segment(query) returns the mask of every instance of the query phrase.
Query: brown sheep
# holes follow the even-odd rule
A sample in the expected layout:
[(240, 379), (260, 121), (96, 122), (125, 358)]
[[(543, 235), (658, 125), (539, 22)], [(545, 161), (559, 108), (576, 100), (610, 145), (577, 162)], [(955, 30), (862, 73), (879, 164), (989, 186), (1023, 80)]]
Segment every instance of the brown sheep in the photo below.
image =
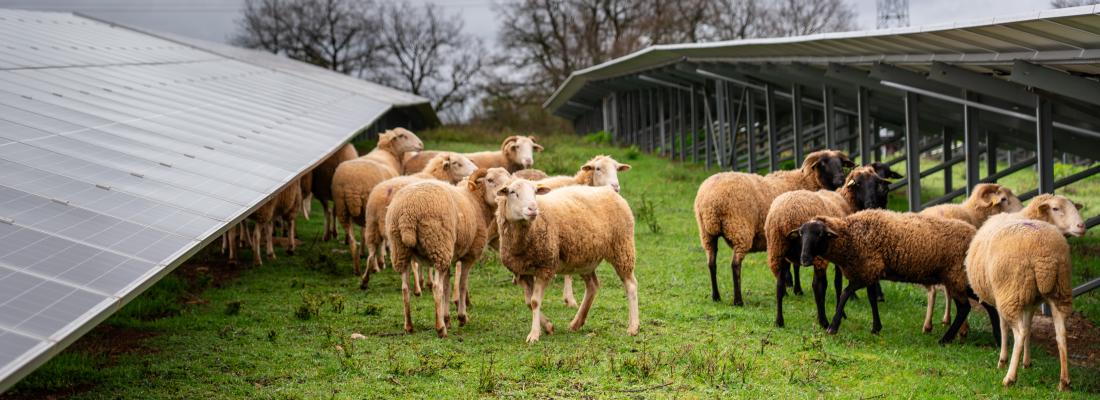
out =
[[(432, 287), (436, 310), (435, 327), (440, 337), (446, 337), (450, 318), (450, 272), (452, 263), (459, 262), (464, 266), (459, 277), (460, 298), (465, 298), (470, 267), (479, 259), (488, 240), (488, 227), (492, 222), (496, 203), (487, 190), (485, 177), (489, 172), (481, 168), (468, 178), (464, 185), (452, 185), (432, 180), (414, 183), (400, 190), (395, 194), (386, 214), (386, 234), (395, 270), (401, 273), (405, 332), (413, 332), (411, 316), (408, 279), (410, 262), (416, 260), (431, 266), (437, 272)], [(467, 323), (466, 303), (460, 300), (457, 312), (460, 325)]]
[(333, 199), (332, 186), (333, 176), (338, 166), (343, 162), (358, 158), (358, 154), (354, 146), (346, 143), (342, 148), (338, 150), (314, 169), (310, 174), (310, 192), (321, 204), (324, 214), (322, 241), (326, 241), (337, 238), (337, 223), (334, 211), (330, 204)]
[[(923, 284), (943, 284), (947, 289), (950, 298), (954, 300), (958, 311), (952, 324), (940, 340), (941, 345), (951, 341), (970, 311), (968, 295), (969, 285), (963, 263), (969, 243), (976, 231), (974, 227), (960, 221), (917, 214), (877, 210), (864, 210), (843, 218), (819, 216), (802, 225), (797, 232), (802, 242), (801, 265), (811, 265), (816, 257), (821, 257), (840, 266), (844, 275), (849, 281), (840, 298), (828, 333), (835, 334), (838, 330), (846, 301), (856, 290), (867, 287), (873, 318), (872, 334), (881, 330), (876, 289), (872, 284), (882, 280), (887, 280)], [(984, 303), (997, 335), (997, 311)]]
[[(984, 183), (975, 186), (971, 195), (962, 204), (944, 204), (930, 207), (920, 212), (922, 214), (960, 220), (968, 223), (979, 229), (985, 221), (993, 215), (1008, 212), (1017, 212), (1023, 208), (1020, 201), (1009, 188), (998, 184)], [(935, 304), (937, 289), (945, 291), (942, 286), (926, 286), (927, 298), (926, 312), (922, 330), (926, 333), (932, 331), (932, 316)], [(945, 309), (941, 323), (946, 326), (950, 321), (951, 301), (945, 301)], [(964, 335), (970, 329), (965, 321), (960, 333)]]
[(526, 342), (539, 341), (542, 328), (552, 334), (554, 325), (540, 312), (544, 289), (556, 274), (579, 274), (585, 279), (586, 289), (582, 302), (569, 328), (575, 331), (584, 325), (598, 287), (595, 269), (603, 261), (609, 261), (622, 281), (628, 302), (628, 322), (627, 333), (632, 336), (638, 334), (639, 324), (637, 285), (634, 275), (635, 256), (633, 215), (627, 202), (610, 188), (600, 187), (573, 186), (552, 190), (526, 180), (516, 179), (497, 192), (497, 221), (500, 240), (500, 255), (502, 263), (517, 277), (524, 290), (526, 301), (532, 312), (532, 325)]
[(970, 283), (980, 300), (995, 306), (1000, 316), (1000, 351), (997, 368), (1002, 368), (1008, 360), (1008, 331), (1010, 327), (1014, 338), (1012, 359), (1002, 383), (1007, 386), (1015, 382), (1021, 353), (1024, 367), (1030, 366), (1029, 346), (1031, 317), (1041, 303), (1047, 303), (1051, 307), (1060, 364), (1059, 390), (1069, 390), (1070, 384), (1067, 361), (1065, 318), (1072, 313), (1071, 259), (1069, 246), (1063, 235), (1082, 236), (1085, 232), (1085, 225), (1078, 211), (1079, 206), (1064, 197), (1044, 194), (1036, 198), (1021, 212), (992, 216), (978, 231), (970, 245), (966, 258), (967, 272)]
[[(503, 141), (499, 151), (487, 151), (462, 154), (472, 161), (480, 168), (492, 168), (497, 167), (504, 168), (511, 173), (533, 166), (533, 153), (542, 151), (543, 147), (537, 143), (534, 136), (510, 136)], [(436, 154), (436, 151), (421, 151), (414, 154), (407, 154), (404, 159), (404, 174), (410, 174), (421, 171)]]
[(743, 305), (741, 293), (741, 263), (747, 253), (765, 250), (764, 223), (771, 203), (779, 194), (799, 189), (815, 191), (821, 189), (834, 190), (843, 184), (846, 173), (844, 168), (855, 166), (842, 151), (822, 150), (807, 155), (800, 169), (791, 171), (775, 171), (765, 177), (748, 173), (730, 172), (718, 173), (708, 178), (700, 185), (694, 203), (694, 211), (702, 244), (707, 256), (711, 280), (712, 300), (720, 301), (716, 275), (717, 238), (723, 238), (733, 251), (731, 262), (732, 279), (734, 286), (734, 305)]
[[(785, 283), (791, 270), (791, 264), (797, 264), (801, 253), (801, 244), (797, 237), (798, 227), (815, 216), (822, 215), (834, 217), (843, 217), (860, 210), (885, 207), (889, 190), (889, 182), (881, 177), (872, 166), (854, 168), (848, 175), (843, 186), (835, 191), (821, 190), (815, 192), (800, 190), (780, 194), (771, 204), (764, 226), (765, 235), (767, 242), (768, 264), (777, 281), (776, 290), (776, 326), (784, 326), (782, 302), (785, 291)], [(814, 260), (814, 274), (812, 286), (817, 310), (818, 323), (824, 328), (827, 324), (824, 298), (827, 283), (825, 274), (828, 263), (819, 258)], [(841, 289), (837, 288), (836, 295), (839, 300)]]
[[(463, 180), (477, 169), (471, 161), (460, 154), (451, 152), (439, 152), (437, 156), (430, 161), (426, 169), (413, 175), (396, 177), (382, 182), (373, 189), (368, 198), (366, 208), (366, 221), (364, 227), (364, 245), (368, 255), (365, 269), (361, 279), (360, 288), (364, 289), (368, 286), (370, 274), (381, 270), (384, 265), (382, 253), (384, 240), (386, 210), (395, 193), (402, 188), (416, 182), (432, 179), (454, 184)], [(420, 275), (418, 266), (413, 267), (415, 293), (418, 297), (421, 293)]]
[(366, 211), (365, 207), (370, 193), (374, 186), (385, 180), (398, 176), (401, 169), (400, 161), (406, 152), (419, 150), (423, 148), (422, 142), (412, 132), (399, 128), (381, 133), (376, 147), (366, 155), (340, 164), (333, 175), (332, 192), (335, 202), (335, 214), (337, 219), (344, 228), (352, 257), (354, 274), (360, 275), (359, 247), (353, 231), (354, 225), (365, 226)]

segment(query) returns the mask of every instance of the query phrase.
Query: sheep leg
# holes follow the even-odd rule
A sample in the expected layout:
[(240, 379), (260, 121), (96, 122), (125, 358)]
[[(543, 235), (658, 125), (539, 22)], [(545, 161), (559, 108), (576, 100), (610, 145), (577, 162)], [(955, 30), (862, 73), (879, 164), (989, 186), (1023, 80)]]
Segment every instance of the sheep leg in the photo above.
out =
[[(988, 316), (989, 316), (995, 346), (1001, 335), (1002, 325), (1000, 322), (1000, 317), (997, 310), (994, 306), (980, 301), (981, 306), (986, 310)], [(964, 323), (963, 328), (968, 329), (968, 323)], [(960, 336), (962, 334), (960, 328)]]
[[(951, 301), (949, 300), (945, 302), (944, 314), (941, 322), (942, 325), (948, 325), (951, 320)], [(948, 298), (946, 288), (942, 287), (941, 286), (941, 290), (943, 290), (945, 298)], [(933, 291), (936, 289), (933, 287)]]
[(868, 298), (871, 307), (872, 315), (872, 328), (871, 333), (876, 334), (880, 332), (882, 327), (881, 321), (878, 308), (878, 293), (881, 289), (876, 283), (867, 286)]
[(881, 284), (881, 280), (880, 282), (873, 283), (876, 288), (876, 294), (877, 292), (876, 300), (879, 302), (885, 302), (884, 292), (882, 289)]
[(633, 264), (630, 269), (622, 268), (616, 265), (616, 269), (623, 283), (628, 302), (629, 314), (627, 333), (631, 336), (637, 335), (640, 325), (639, 309), (637, 291), (637, 283), (633, 273)]
[(377, 246), (366, 239), (364, 241), (364, 246), (367, 252), (367, 256), (366, 267), (363, 273), (363, 279), (361, 280), (360, 289), (366, 289), (366, 284), (369, 280), (369, 276), (374, 270), (373, 266), (377, 262), (376, 257), (378, 256), (376, 250)]
[(574, 296), (572, 281), (572, 276), (568, 275), (563, 275), (563, 299), (568, 307), (573, 308), (577, 308), (578, 306), (577, 302)]
[(864, 287), (865, 285), (861, 282), (850, 280), (849, 285), (845, 288), (838, 301), (832, 322), (827, 330), (827, 333), (832, 334), (836, 334), (839, 328), (841, 320), (841, 315), (843, 311), (845, 304), (855, 291)]
[[(843, 290), (843, 276), (841, 266), (834, 264), (834, 282), (835, 296), (836, 304), (839, 304), (840, 300)], [(846, 314), (841, 311), (840, 316), (843, 318), (847, 318)], [(855, 296), (853, 293), (853, 299)]]
[(1053, 318), (1059, 357), (1060, 369), (1060, 374), (1059, 391), (1066, 391), (1070, 389), (1070, 381), (1068, 369), (1068, 356), (1065, 321), (1070, 309), (1068, 305), (1063, 308), (1055, 304), (1050, 304)]
[(402, 286), (402, 292), (404, 320), (404, 331), (407, 333), (413, 333), (413, 328), (411, 316), (410, 295), (410, 290), (408, 278), (409, 278), (409, 272), (407, 267), (401, 274)]
[(798, 295), (803, 295), (804, 293), (801, 286), (800, 273), (800, 267), (795, 263), (790, 263), (790, 272), (793, 277), (793, 294)]
[(825, 298), (827, 287), (827, 280), (825, 268), (815, 268), (812, 282), (812, 286), (817, 314), (817, 320), (820, 327), (825, 328), (828, 323), (825, 313)]
[(435, 328), (439, 337), (443, 338), (447, 337), (447, 323), (445, 320), (445, 308), (449, 308), (449, 303), (447, 300), (447, 290), (449, 287), (445, 273), (443, 269), (448, 267), (445, 265), (436, 265), (432, 267), (437, 271), (434, 277), (435, 281), (432, 288), (435, 306)]
[(717, 268), (716, 260), (717, 252), (717, 237), (709, 237), (704, 242), (708, 260), (708, 267), (710, 275), (710, 279), (712, 292), (712, 301), (716, 302), (721, 301), (720, 293), (719, 293), (716, 274)]
[(1022, 363), (1022, 368), (1030, 368), (1031, 364), (1030, 349), (1030, 327), (1034, 311), (1032, 310), (1024, 310), (1022, 314), (1021, 319), (1025, 326), (1025, 334), (1023, 338)]
[(228, 250), (228, 265), (236, 265), (237, 261), (237, 252), (239, 243), (238, 239), (239, 229), (239, 224), (229, 229), (226, 234), (228, 242), (227, 244)]
[(457, 306), (460, 294), (459, 285), (459, 280), (457, 277), (461, 276), (462, 270), (465, 269), (465, 263), (459, 261), (455, 266), (456, 271), (455, 272), (456, 278), (453, 283), (454, 287), (451, 291), (450, 300), (453, 304)]
[(254, 262), (254, 265), (258, 266), (262, 266), (262, 254), (260, 246), (261, 244), (260, 240), (263, 230), (263, 223), (256, 223), (252, 235), (252, 246)]
[(360, 283), (359, 288), (363, 290), (367, 289), (370, 281), (370, 276), (373, 272), (371, 268), (365, 268), (362, 274)]
[(289, 243), (288, 248), (286, 251), (287, 255), (293, 255), (296, 250), (296, 218), (291, 218), (289, 225)]
[(742, 263), (741, 262), (744, 256), (743, 252), (739, 255), (736, 251), (731, 261), (731, 266), (732, 278), (734, 285), (734, 295), (733, 306), (743, 306), (741, 282)]
[(437, 272), (437, 275), (442, 275), (441, 282), (446, 285), (444, 288), (444, 296), (443, 300), (445, 303), (443, 319), (444, 317), (444, 322), (447, 328), (451, 328), (451, 321), (450, 304), (449, 299), (453, 298), (451, 279), (451, 272), (449, 264), (445, 269)]
[(457, 276), (456, 280), (457, 284), (457, 299), (456, 303), (459, 325), (464, 326), (468, 320), (468, 301), (466, 301), (468, 297), (468, 281), (469, 275), (473, 262), (468, 260), (461, 262), (462, 268), (457, 271)]
[(1012, 328), (1014, 341), (1012, 354), (1007, 373), (1002, 382), (1003, 386), (1011, 386), (1016, 380), (1019, 361), (1022, 349), (1024, 345), (1024, 337), (1028, 334), (1024, 318), (1026, 317), (1022, 316), (1015, 321)]
[[(937, 292), (936, 288), (933, 286), (926, 286), (926, 294), (927, 300), (925, 317), (922, 332), (927, 333), (932, 331), (932, 317), (934, 309)], [(948, 322), (946, 313), (944, 317), (944, 323)], [(946, 303), (950, 304), (950, 299), (948, 299)]]
[(971, 308), (968, 301), (965, 297), (957, 298), (953, 298), (957, 311), (954, 320), (939, 342), (942, 345), (952, 341), (956, 336), (960, 328), (966, 320)]
[(265, 237), (266, 243), (265, 243), (267, 255), (273, 260), (277, 259), (274, 250), (273, 242), (274, 236), (274, 221), (269, 221), (266, 225), (265, 229), (266, 231)]
[(328, 241), (332, 239), (336, 236), (334, 227), (335, 221), (335, 216), (328, 202), (324, 200), (320, 200), (323, 210), (323, 226), (322, 241)]
[(574, 318), (569, 325), (570, 330), (577, 331), (583, 326), (595, 297), (599, 286), (598, 279), (595, 273), (581, 275), (585, 282), (585, 292), (582, 301)]
[(785, 293), (785, 283), (788, 279), (792, 269), (794, 269), (793, 264), (782, 258), (779, 262), (777, 272), (779, 275), (776, 280), (776, 314), (775, 325), (778, 327), (784, 327), (783, 309), (782, 304)]
[[(514, 284), (518, 284), (524, 289), (525, 303), (530, 309), (533, 290), (533, 276), (515, 276), (513, 282)], [(541, 313), (539, 322), (543, 329), (551, 333), (553, 330), (553, 326), (545, 316), (545, 315)]]
[(1008, 318), (1001, 318), (999, 322), (1001, 335), (999, 335), (1000, 343), (1000, 349), (997, 368), (1004, 368), (1008, 359), (1008, 337), (1010, 330)]
[(417, 297), (421, 296), (422, 292), (421, 283), (421, 273), (419, 263), (413, 262), (410, 269), (412, 270), (414, 287), (414, 293)]
[(360, 275), (360, 255), (357, 241), (354, 234), (354, 224), (349, 221), (348, 223), (344, 224), (345, 233), (352, 259), (353, 265), (353, 274)]
[[(542, 324), (544, 317), (541, 312), (541, 305), (545, 288), (548, 283), (549, 279), (540, 276), (535, 277), (531, 294), (529, 305), (532, 312), (532, 320), (531, 329), (526, 339), (527, 343), (534, 343), (540, 339)], [(552, 334), (552, 324), (548, 330), (548, 334)], [(546, 325), (549, 325), (548, 320)]]

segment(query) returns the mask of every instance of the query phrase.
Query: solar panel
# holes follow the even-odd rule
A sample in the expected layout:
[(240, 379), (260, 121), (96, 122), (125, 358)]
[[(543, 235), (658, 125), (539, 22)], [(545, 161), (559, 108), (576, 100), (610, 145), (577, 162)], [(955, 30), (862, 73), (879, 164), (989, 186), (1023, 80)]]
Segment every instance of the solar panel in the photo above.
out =
[(392, 107), (427, 103), (426, 99), (259, 52), (171, 36), (153, 35), (69, 14), (0, 10), (0, 331), (0, 392), (50, 357), (242, 218), (291, 180), (313, 166)]

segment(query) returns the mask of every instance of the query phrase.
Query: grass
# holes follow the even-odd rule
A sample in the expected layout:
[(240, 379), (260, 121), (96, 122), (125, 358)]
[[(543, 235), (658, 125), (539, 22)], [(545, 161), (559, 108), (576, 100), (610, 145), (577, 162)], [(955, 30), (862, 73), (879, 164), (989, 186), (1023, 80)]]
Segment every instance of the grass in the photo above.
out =
[[(342, 245), (318, 242), (321, 207), (315, 205), (313, 219), (299, 223), (299, 235), (307, 241), (294, 257), (284, 255), (260, 268), (242, 268), (234, 280), (201, 291), (170, 276), (105, 323), (156, 334), (139, 342), (143, 350), (107, 356), (74, 345), (19, 384), (10, 394), (33, 398), (49, 392), (74, 393), (76, 398), (270, 398), (274, 399), (433, 397), (763, 398), (882, 397), (1044, 398), (1056, 395), (1058, 359), (1036, 348), (1034, 366), (1022, 373), (1016, 387), (1002, 389), (987, 319), (980, 313), (971, 317), (972, 333), (964, 342), (937, 346), (942, 327), (927, 335), (919, 333), (925, 299), (922, 287), (885, 283), (887, 302), (881, 308), (884, 328), (880, 335), (870, 334), (870, 314), (865, 300), (851, 302), (839, 335), (827, 336), (814, 324), (812, 296), (790, 296), (786, 302), (787, 328), (774, 328), (774, 284), (761, 252), (747, 257), (744, 270), (745, 307), (731, 307), (729, 270), (723, 267), (719, 276), (724, 302), (711, 302), (707, 275), (691, 209), (696, 188), (710, 173), (696, 166), (669, 162), (639, 151), (587, 143), (577, 137), (551, 136), (539, 140), (548, 149), (537, 157), (535, 165), (552, 173), (570, 173), (594, 154), (609, 154), (634, 168), (620, 175), (624, 194), (640, 217), (636, 232), (642, 328), (638, 337), (625, 336), (626, 303), (619, 280), (607, 265), (598, 271), (602, 287), (586, 325), (578, 333), (564, 329), (574, 312), (561, 301), (560, 282), (549, 288), (544, 309), (558, 330), (532, 346), (524, 343), (531, 317), (509, 275), (491, 251), (471, 275), (471, 324), (449, 330), (449, 339), (435, 338), (430, 294), (412, 300), (415, 334), (403, 334), (400, 285), (392, 270), (374, 275), (369, 291), (359, 291)], [(496, 147), (497, 135), (462, 136), (460, 131), (426, 135), (426, 147), (465, 151)], [(1074, 241), (1076, 281), (1100, 274), (1100, 238), (1095, 234)], [(1100, 371), (1095, 367), (1071, 366), (1074, 391), (1064, 398), (1091, 398), (1100, 393)], [(1100, 320), (1100, 294), (1081, 297), (1076, 306), (1093, 320)], [(201, 297), (201, 301), (165, 304), (165, 298)], [(198, 256), (197, 263), (217, 257), (212, 252)], [(803, 269), (806, 290), (810, 277)], [(366, 339), (349, 339), (356, 332)], [(728, 261), (728, 248), (719, 255)]]

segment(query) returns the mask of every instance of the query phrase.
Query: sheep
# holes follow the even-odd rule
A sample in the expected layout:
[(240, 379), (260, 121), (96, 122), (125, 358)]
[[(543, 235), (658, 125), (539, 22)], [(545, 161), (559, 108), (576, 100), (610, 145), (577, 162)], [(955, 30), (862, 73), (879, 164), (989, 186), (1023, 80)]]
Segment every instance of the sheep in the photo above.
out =
[(701, 241), (708, 258), (713, 301), (721, 301), (716, 276), (717, 239), (721, 236), (733, 250), (731, 265), (734, 294), (733, 304), (737, 306), (743, 305), (741, 293), (741, 263), (747, 253), (765, 250), (764, 224), (770, 204), (781, 193), (801, 189), (815, 191), (821, 189), (834, 190), (842, 184), (845, 177), (845, 168), (855, 166), (843, 152), (830, 150), (820, 150), (807, 155), (800, 169), (792, 171), (777, 171), (765, 176), (747, 173), (731, 172), (718, 173), (706, 179), (700, 186), (694, 202), (694, 211)]
[(406, 152), (422, 150), (423, 143), (413, 133), (397, 127), (380, 135), (377, 146), (368, 154), (353, 160), (343, 162), (337, 167), (332, 180), (332, 192), (335, 203), (335, 215), (345, 231), (353, 263), (353, 271), (358, 276), (360, 269), (359, 250), (353, 230), (355, 225), (365, 226), (366, 211), (365, 207), (371, 190), (380, 182), (398, 176), (401, 169), (400, 161)]
[[(794, 237), (803, 223), (818, 215), (841, 217), (860, 210), (885, 207), (889, 190), (889, 182), (881, 177), (872, 166), (854, 168), (848, 175), (843, 186), (835, 191), (822, 190), (816, 191), (798, 190), (780, 194), (771, 204), (764, 225), (769, 267), (777, 279), (776, 292), (776, 326), (784, 326), (782, 303), (785, 292), (785, 283), (791, 270), (791, 263), (797, 264), (801, 251), (800, 242)], [(814, 259), (814, 276), (812, 285), (817, 311), (818, 322), (821, 327), (826, 327), (824, 295), (826, 291), (826, 268), (828, 264), (820, 259)], [(840, 274), (838, 266), (836, 284), (840, 285)], [(839, 300), (840, 287), (835, 292)]]
[(1025, 369), (1030, 365), (1029, 345), (1031, 317), (1041, 303), (1049, 303), (1052, 313), (1060, 364), (1059, 390), (1064, 391), (1070, 388), (1067, 360), (1065, 318), (1072, 313), (1071, 260), (1069, 246), (1063, 235), (1082, 236), (1085, 232), (1085, 226), (1078, 211), (1080, 207), (1064, 197), (1044, 194), (1037, 197), (1020, 212), (993, 216), (979, 229), (970, 244), (965, 261), (969, 282), (981, 301), (995, 306), (1000, 314), (1000, 350), (997, 368), (1003, 368), (1008, 358), (1008, 330), (1010, 326), (1014, 340), (1011, 363), (1001, 384), (1008, 386), (1016, 381), (1021, 350)]
[[(796, 234), (801, 240), (802, 252), (799, 259), (802, 265), (811, 265), (817, 256), (840, 266), (849, 283), (842, 294), (827, 333), (834, 334), (838, 331), (845, 303), (856, 290), (867, 286), (873, 319), (872, 333), (878, 333), (881, 329), (875, 283), (882, 279), (923, 284), (944, 284), (958, 311), (952, 324), (939, 342), (945, 344), (953, 339), (970, 310), (967, 276), (963, 263), (967, 248), (976, 231), (974, 227), (964, 222), (918, 214), (876, 210), (864, 210), (842, 218), (818, 216), (802, 225)], [(983, 303), (994, 326), (994, 335), (998, 335), (997, 312), (992, 306)]]
[(528, 168), (516, 171), (512, 175), (516, 178), (525, 179), (533, 181), (544, 179), (550, 176), (543, 171), (536, 169)]
[(334, 200), (332, 189), (333, 176), (337, 168), (342, 162), (357, 159), (359, 156), (354, 146), (350, 144), (346, 144), (315, 168), (310, 174), (310, 192), (321, 204), (324, 214), (322, 242), (337, 238), (337, 223), (333, 207), (329, 203)]
[(560, 274), (579, 274), (585, 279), (586, 289), (582, 302), (569, 327), (575, 331), (583, 326), (599, 285), (594, 269), (605, 259), (612, 265), (623, 283), (628, 303), (628, 322), (627, 333), (632, 336), (638, 334), (639, 326), (637, 283), (634, 276), (635, 258), (634, 233), (634, 219), (628, 203), (610, 188), (602, 187), (573, 186), (552, 190), (523, 179), (516, 179), (497, 192), (497, 216), (501, 262), (516, 276), (523, 287), (527, 303), (532, 312), (532, 325), (526, 341), (531, 343), (539, 340), (542, 328), (549, 334), (553, 334), (553, 324), (540, 312), (544, 289), (554, 276)]
[[(285, 252), (289, 255), (293, 255), (296, 250), (296, 218), (301, 211), (303, 205), (301, 186), (300, 182), (296, 180), (287, 185), (283, 190), (278, 193), (274, 200), (275, 206), (273, 212), (273, 220), (268, 224), (272, 224), (277, 220), (282, 221), (284, 225), (288, 230), (287, 237), (289, 241)], [(273, 226), (268, 227), (267, 239), (269, 247), (269, 254), (272, 259), (275, 259), (274, 251), (271, 246), (273, 238)]]
[[(392, 200), (393, 194), (409, 184), (428, 179), (433, 179), (447, 182), (451, 184), (458, 183), (474, 172), (478, 168), (467, 158), (458, 153), (448, 152), (438, 152), (436, 157), (432, 159), (424, 170), (413, 175), (397, 177), (381, 182), (371, 191), (366, 204), (366, 218), (364, 228), (364, 246), (368, 253), (366, 267), (361, 279), (360, 288), (365, 289), (368, 285), (371, 272), (380, 270), (384, 265), (382, 254), (383, 248), (383, 237), (385, 230), (385, 219), (386, 209)], [(415, 292), (418, 297), (421, 293), (420, 277), (418, 267), (413, 267)]]
[(311, 192), (312, 184), (312, 170), (302, 175), (299, 179), (301, 195), (302, 196), (300, 208), (303, 216), (306, 220), (310, 220), (310, 215), (313, 196)]
[[(256, 266), (262, 266), (262, 256), (261, 251), (265, 244), (263, 238), (267, 237), (268, 232), (268, 228), (272, 226), (272, 222), (274, 218), (276, 205), (275, 199), (270, 199), (250, 215), (247, 219), (254, 221), (254, 227), (249, 239), (252, 246), (253, 254), (253, 264)], [(266, 244), (268, 247), (267, 251), (274, 259), (274, 252), (271, 247), (271, 242), (267, 240)], [(247, 233), (247, 227), (243, 229)]]
[[(533, 151), (543, 152), (543, 147), (536, 143), (536, 138), (532, 136), (510, 136), (503, 141), (499, 151), (487, 151), (462, 154), (472, 161), (480, 168), (488, 168), (499, 167), (504, 168), (510, 173), (530, 167), (533, 163)], [(436, 151), (420, 151), (414, 154), (408, 154), (404, 156), (404, 175), (420, 172), (436, 154)]]
[[(460, 298), (465, 298), (470, 267), (479, 259), (488, 240), (488, 227), (492, 222), (496, 205), (485, 179), (489, 172), (485, 169), (479, 169), (462, 184), (454, 185), (432, 180), (414, 183), (400, 190), (395, 194), (386, 214), (386, 234), (394, 267), (401, 275), (404, 310), (404, 330), (410, 334), (413, 330), (409, 300), (409, 262), (415, 260), (432, 266), (436, 272), (432, 288), (436, 310), (435, 327), (439, 337), (446, 337), (450, 318), (450, 266), (457, 261), (462, 263), (459, 279)], [(468, 321), (465, 301), (459, 301), (457, 313), (460, 326)]]
[[(990, 216), (1004, 212), (1017, 212), (1023, 208), (1020, 201), (1009, 188), (998, 184), (984, 183), (975, 186), (970, 196), (962, 204), (944, 204), (931, 207), (921, 211), (921, 214), (960, 220), (969, 223), (976, 228), (980, 228)], [(937, 289), (944, 290), (946, 297), (946, 292), (942, 286), (926, 286), (927, 296), (926, 312), (922, 330), (926, 333), (932, 331), (932, 316), (935, 304)], [(945, 301), (945, 309), (941, 323), (946, 326), (950, 320), (951, 301)], [(968, 330), (968, 324), (964, 323), (961, 331), (964, 336)]]

